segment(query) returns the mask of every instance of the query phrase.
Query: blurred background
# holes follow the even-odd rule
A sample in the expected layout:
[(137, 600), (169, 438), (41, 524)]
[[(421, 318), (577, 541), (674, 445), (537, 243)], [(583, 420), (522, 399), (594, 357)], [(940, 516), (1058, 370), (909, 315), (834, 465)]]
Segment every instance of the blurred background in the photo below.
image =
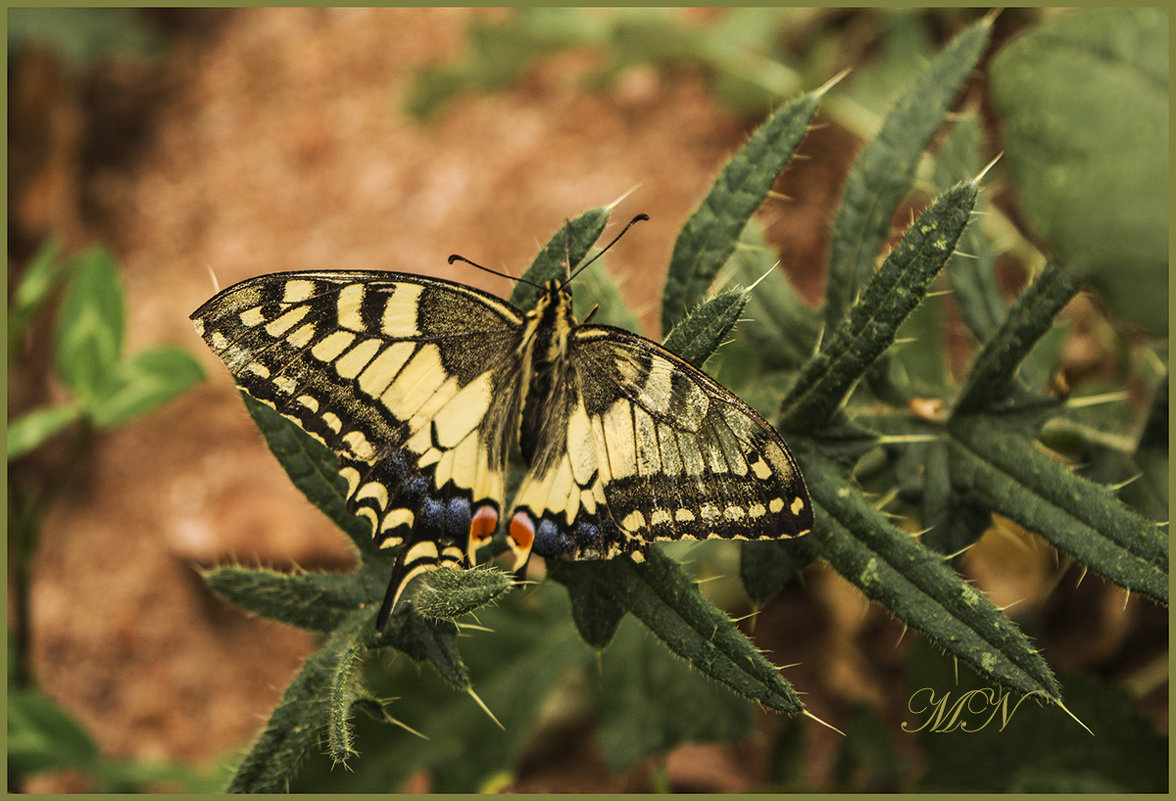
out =
[[(566, 218), (625, 196), (613, 217), (652, 216), (609, 252), (609, 267), (649, 336), (657, 339), (658, 296), (675, 236), (725, 161), (772, 109), (851, 66), (854, 72), (822, 103), (822, 113), (758, 219), (804, 301), (821, 303), (830, 224), (848, 168), (898, 92), (977, 12), (808, 9), (679, 10), (305, 9), (192, 9), (11, 9), (8, 42), (9, 418), (72, 403), (72, 389), (94, 379), (61, 367), (58, 338), (71, 309), (65, 263), (88, 275), (124, 325), (111, 348), (121, 354), (157, 354), (124, 367), (140, 394), (98, 422), (73, 410), (43, 421), (45, 437), (9, 456), (9, 790), (26, 792), (217, 790), (315, 643), (309, 634), (254, 619), (222, 602), (205, 587), (198, 569), (227, 563), (346, 572), (354, 562), (345, 538), (292, 487), (247, 416), (229, 375), (193, 332), (187, 316), (219, 287), (268, 271), (333, 267), (388, 269), (446, 276), (505, 296), (505, 281), (445, 263), (451, 252), (518, 275)], [(511, 731), (510, 758), (475, 769), (456, 787), (429, 757), (379, 773), (401, 753), (362, 727), (355, 773), (310, 760), (296, 790), (739, 791), (764, 789), (895, 790), (928, 787), (995, 791), (1035, 759), (1007, 731), (984, 752), (964, 736), (917, 737), (900, 730), (910, 693), (953, 666), (834, 573), (817, 563), (759, 613), (755, 633), (815, 713), (852, 736), (757, 711), (746, 723), (672, 738), (634, 756), (607, 744), (620, 734), (585, 697), (596, 676), (568, 671), (528, 731)], [(1070, 566), (1035, 536), (1004, 526), (1002, 536), (984, 537), (963, 562), (965, 574), (1032, 636), (1071, 693), (1093, 692), (1106, 709), (1098, 740), (1129, 732), (1151, 789), (1167, 787), (1167, 610)], [(1070, 373), (1116, 381), (1124, 343), (1151, 323), (1128, 319), (1113, 336), (1086, 296), (1071, 303), (1067, 338), (1054, 346)], [(997, 17), (991, 50), (1057, 12), (1015, 9)], [(992, 155), (1000, 149), (1000, 125), (978, 73), (973, 84)], [(1029, 278), (1014, 258), (999, 263), (1000, 285), (1011, 298)], [(998, 185), (993, 193), (1014, 223), (1020, 220), (1015, 194)], [(1092, 745), (1075, 738), (1071, 756), (1084, 761)], [(408, 725), (428, 729), (428, 707)], [(648, 647), (634, 632), (632, 655)], [(1067, 727), (1056, 717), (1041, 732)]]

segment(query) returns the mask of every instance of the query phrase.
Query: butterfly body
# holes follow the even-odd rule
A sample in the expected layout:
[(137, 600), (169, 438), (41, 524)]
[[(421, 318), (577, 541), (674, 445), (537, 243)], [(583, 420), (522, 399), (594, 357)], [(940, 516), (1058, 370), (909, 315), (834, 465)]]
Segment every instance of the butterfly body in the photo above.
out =
[(504, 509), (508, 447), (514, 437), (527, 466), (504, 527), (519, 571), (533, 552), (547, 558), (604, 559), (627, 553), (639, 561), (652, 541), (688, 538), (762, 539), (800, 535), (812, 527), (812, 511), (802, 477), (782, 439), (763, 418), (711, 378), (652, 341), (610, 326), (576, 324), (569, 286), (549, 281), (529, 313), (473, 287), (405, 273), (357, 271), (277, 273), (246, 280), (217, 294), (191, 315), (198, 331), (228, 367), (244, 391), (283, 414), (336, 452), (347, 487), (348, 510), (369, 520), (378, 546), (401, 548), (378, 623), (381, 627), (409, 580), (425, 570), (473, 563), (476, 551), (498, 531)]

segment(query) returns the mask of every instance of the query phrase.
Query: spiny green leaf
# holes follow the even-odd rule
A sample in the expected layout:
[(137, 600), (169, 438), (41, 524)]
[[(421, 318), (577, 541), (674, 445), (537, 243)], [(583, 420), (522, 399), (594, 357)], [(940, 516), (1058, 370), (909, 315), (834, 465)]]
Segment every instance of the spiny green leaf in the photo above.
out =
[(149, 413), (203, 380), (203, 370), (197, 361), (186, 351), (173, 347), (157, 347), (142, 351), (118, 363), (107, 386), (92, 402), (90, 412), (95, 424), (101, 427), (110, 427), (119, 425)]
[(413, 596), (412, 603), (418, 613), (428, 618), (451, 620), (474, 611), (499, 599), (515, 586), (511, 575), (490, 566), (480, 565), (469, 569), (441, 569), (430, 571), (419, 580), (420, 587)]
[(773, 541), (749, 541), (741, 544), (740, 575), (745, 589), (754, 606), (758, 608), (767, 603), (787, 580), (813, 561), (814, 555), (807, 546), (805, 537)]
[(349, 575), (319, 574), (287, 574), (265, 569), (252, 569), (237, 567), (219, 567), (205, 572), (204, 577), (214, 591), (233, 604), (262, 617), (313, 631), (330, 632), (366, 600), (357, 591), (356, 583)]
[(830, 329), (839, 324), (872, 271), (878, 253), (890, 232), (891, 219), (898, 204), (911, 185), (920, 156), (943, 121), (952, 101), (975, 66), (988, 40), (990, 22), (987, 18), (976, 23), (956, 37), (919, 76), (915, 83), (898, 101), (887, 117), (877, 137), (862, 150), (848, 176), (844, 198), (835, 218), (831, 240), (830, 273), (827, 282), (826, 322)]
[(700, 369), (706, 360), (723, 342), (738, 320), (747, 301), (748, 295), (746, 291), (731, 290), (707, 300), (674, 327), (663, 343), (664, 347)]
[(880, 603), (907, 625), (924, 633), (933, 642), (1000, 684), (1026, 693), (1037, 692), (1058, 703), (1061, 691), (1047, 665), (1022, 634), (991, 602), (952, 571), (941, 556), (919, 545), (912, 536), (897, 529), (854, 488), (844, 470), (812, 448), (805, 440), (794, 441), (794, 452), (801, 463), (817, 513), (813, 531), (806, 535), (807, 545), (870, 598)]
[[(375, 647), (393, 647), (409, 656), (416, 661), (429, 663), (454, 690), (465, 691), (470, 688), (469, 673), (456, 647), (455, 640), (457, 628), (450, 620), (429, 620), (417, 614), (408, 606), (401, 606), (391, 617), (384, 631), (376, 638)], [(371, 605), (373, 613), (377, 606)], [(374, 632), (374, 616), (372, 627)]]
[(1167, 293), (1154, 290), (1165, 285), (1169, 275), (1169, 185), (1166, 167), (1169, 157), (1169, 10), (1162, 8), (1123, 8), (1087, 8), (1054, 18), (1009, 42), (993, 59), (990, 70), (992, 98), (1003, 118), (1007, 163), (1024, 217), (1080, 278), (1098, 285), (1117, 314), (1157, 333), (1167, 332), (1169, 312)]
[(523, 280), (517, 283), (510, 298), (511, 303), (525, 311), (532, 309), (538, 298), (538, 291), (534, 285), (543, 286), (548, 280), (564, 280), (570, 267), (574, 267), (582, 261), (594, 243), (599, 239), (608, 221), (609, 208), (601, 207), (584, 212), (557, 231), (540, 252), (523, 276)]
[(615, 604), (639, 619), (672, 650), (700, 671), (734, 690), (741, 695), (771, 708), (791, 714), (801, 711), (802, 705), (791, 687), (725, 614), (708, 603), (679, 565), (653, 547), (645, 564), (637, 565), (629, 558), (618, 558), (599, 563), (599, 569), (604, 575), (599, 585)]
[(809, 93), (780, 109), (753, 133), (749, 140), (721, 171), (706, 198), (688, 220), (676, 241), (671, 258), (662, 302), (662, 331), (668, 331), (680, 321), (687, 311), (700, 303), (716, 274), (735, 249), (742, 229), (767, 195), (778, 174), (791, 158), (818, 107), (820, 97), (818, 93)]
[(9, 422), (7, 434), (7, 458), (10, 462), (31, 451), (45, 442), (82, 416), (81, 408), (75, 404), (36, 409)]
[(114, 255), (104, 248), (95, 248), (74, 258), (73, 279), (59, 308), (56, 331), (54, 363), (60, 378), (75, 396), (87, 399), (99, 393), (106, 387), (122, 352), (125, 318), (123, 291)]
[(910, 227), (899, 244), (884, 262), (833, 334), (828, 345), (807, 364), (782, 406), (783, 425), (790, 430), (811, 432), (830, 419), (854, 385), (894, 340), (899, 325), (924, 297), (930, 283), (951, 255), (958, 239), (968, 221), (977, 193), (975, 182), (966, 182), (956, 186), (941, 195)]
[(1035, 343), (1052, 327), (1053, 319), (1077, 292), (1079, 283), (1055, 262), (1050, 262), (1032, 284), (1017, 298), (1004, 321), (979, 354), (969, 374), (952, 415), (984, 410), (1005, 399), (1014, 380), (1017, 369)]
[(236, 770), (227, 787), (227, 792), (286, 792), (299, 763), (318, 740), (327, 719), (332, 678), (345, 654), (374, 629), (374, 609), (354, 612), (345, 619), (320, 650), (311, 655), (285, 691), (279, 704), (270, 717), (264, 730)]
[[(957, 252), (944, 270), (960, 315), (976, 339), (984, 342), (999, 325), (1005, 316), (1005, 306), (996, 278), (996, 253), (978, 225), (971, 225), (966, 228), (957, 245)], [(978, 175), (982, 167), (980, 155), (981, 128), (976, 111), (969, 109), (957, 118), (940, 145), (936, 160), (935, 178), (938, 186), (948, 186), (968, 176)], [(983, 200), (978, 198), (978, 213), (983, 213)]]
[(363, 554), (369, 554), (376, 550), (373, 543), (370, 521), (348, 513), (345, 503), (347, 489), (346, 480), (337, 472), (337, 456), (293, 422), (283, 417), (270, 407), (255, 400), (242, 390), (241, 395), (252, 418), (265, 437), (267, 444), (289, 476), (293, 484), (318, 508), (347, 533)]
[(741, 740), (751, 732), (752, 708), (747, 701), (689, 668), (633, 621), (627, 621), (602, 656), (601, 690), (598, 695), (600, 748), (614, 772), (622, 773), (650, 755), (664, 752), (684, 742), (715, 742)]
[(610, 574), (604, 562), (574, 562), (562, 560), (552, 560), (548, 567), (548, 577), (564, 585), (567, 590), (571, 603), (573, 619), (581, 636), (587, 644), (598, 650), (608, 645), (615, 633), (618, 625), (625, 614), (625, 610), (616, 604), (602, 588)]
[(327, 690), (327, 719), (326, 723), (328, 752), (336, 763), (342, 763), (356, 753), (351, 722), (354, 703), (368, 696), (362, 684), (362, 662), (370, 644), (364, 636), (353, 636), (345, 639), (340, 643)]
[[(468, 695), (457, 693), (433, 674), (399, 660), (368, 673), (367, 681), (375, 696), (396, 698), (396, 716), (421, 732), (421, 736), (361, 719), (355, 720), (359, 749), (365, 758), (355, 761), (346, 772), (330, 771), (327, 759), (314, 759), (300, 776), (296, 791), (330, 786), (334, 792), (382, 793), (401, 786), (407, 777), (422, 770), (432, 775), (432, 792), (479, 792), (490, 777), (517, 769), (519, 759), (534, 742), (537, 722), (545, 709), (561, 708), (596, 685), (591, 651), (580, 643), (571, 622), (565, 593), (552, 581), (508, 595), (501, 604), (478, 611), (478, 623), (491, 630), (471, 629), (462, 634), (462, 648), (467, 652), (472, 687), (506, 729), (499, 728)], [(385, 759), (366, 757), (387, 754)]]
[(1107, 487), (1082, 479), (1020, 435), (979, 414), (954, 417), (948, 426), (952, 435), (951, 470), (956, 487), (977, 502), (1012, 519), (1073, 556), (1086, 567), (1125, 588), (1144, 593), (1167, 604), (1168, 598), (1168, 540), (1161, 528), (1126, 508)]

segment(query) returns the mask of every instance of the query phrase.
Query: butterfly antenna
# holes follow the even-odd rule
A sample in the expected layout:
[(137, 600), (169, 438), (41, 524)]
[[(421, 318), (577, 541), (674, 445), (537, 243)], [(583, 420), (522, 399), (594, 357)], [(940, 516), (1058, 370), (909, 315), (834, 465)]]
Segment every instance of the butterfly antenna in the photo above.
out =
[(581, 272), (599, 258), (617, 242), (633, 225), (639, 221), (648, 221), (650, 218), (648, 214), (642, 213), (635, 216), (616, 237), (590, 259), (573, 272), (571, 274), (565, 282), (564, 286), (566, 286)]
[(458, 254), (453, 254), (448, 257), (448, 263), (451, 265), (458, 261), (466, 263), (476, 268), (497, 276), (513, 281), (526, 284), (541, 290), (542, 288), (537, 284), (524, 278), (515, 276), (485, 267), (466, 258)]

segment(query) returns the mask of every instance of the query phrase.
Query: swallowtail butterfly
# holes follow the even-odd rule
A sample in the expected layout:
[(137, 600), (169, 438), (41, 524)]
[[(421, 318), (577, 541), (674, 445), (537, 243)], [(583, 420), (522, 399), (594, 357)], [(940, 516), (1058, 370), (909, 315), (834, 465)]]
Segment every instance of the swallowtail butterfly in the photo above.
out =
[(347, 510), (368, 519), (377, 545), (400, 550), (377, 624), (381, 630), (407, 583), (425, 570), (474, 564), (475, 552), (498, 532), (505, 505), (507, 455), (514, 436), (527, 467), (506, 518), (506, 537), (520, 574), (532, 553), (563, 559), (608, 559), (623, 553), (640, 562), (652, 541), (688, 538), (769, 539), (802, 535), (812, 527), (813, 513), (803, 478), (784, 441), (763, 417), (707, 375), (652, 341), (613, 326), (578, 324), (573, 315), (569, 280), (547, 282), (527, 313), (490, 294), (453, 282), (405, 273), (343, 270), (276, 273), (250, 278), (218, 293), (191, 315), (194, 325), (246, 393), (278, 411), (338, 454), (338, 470), (347, 483)]

